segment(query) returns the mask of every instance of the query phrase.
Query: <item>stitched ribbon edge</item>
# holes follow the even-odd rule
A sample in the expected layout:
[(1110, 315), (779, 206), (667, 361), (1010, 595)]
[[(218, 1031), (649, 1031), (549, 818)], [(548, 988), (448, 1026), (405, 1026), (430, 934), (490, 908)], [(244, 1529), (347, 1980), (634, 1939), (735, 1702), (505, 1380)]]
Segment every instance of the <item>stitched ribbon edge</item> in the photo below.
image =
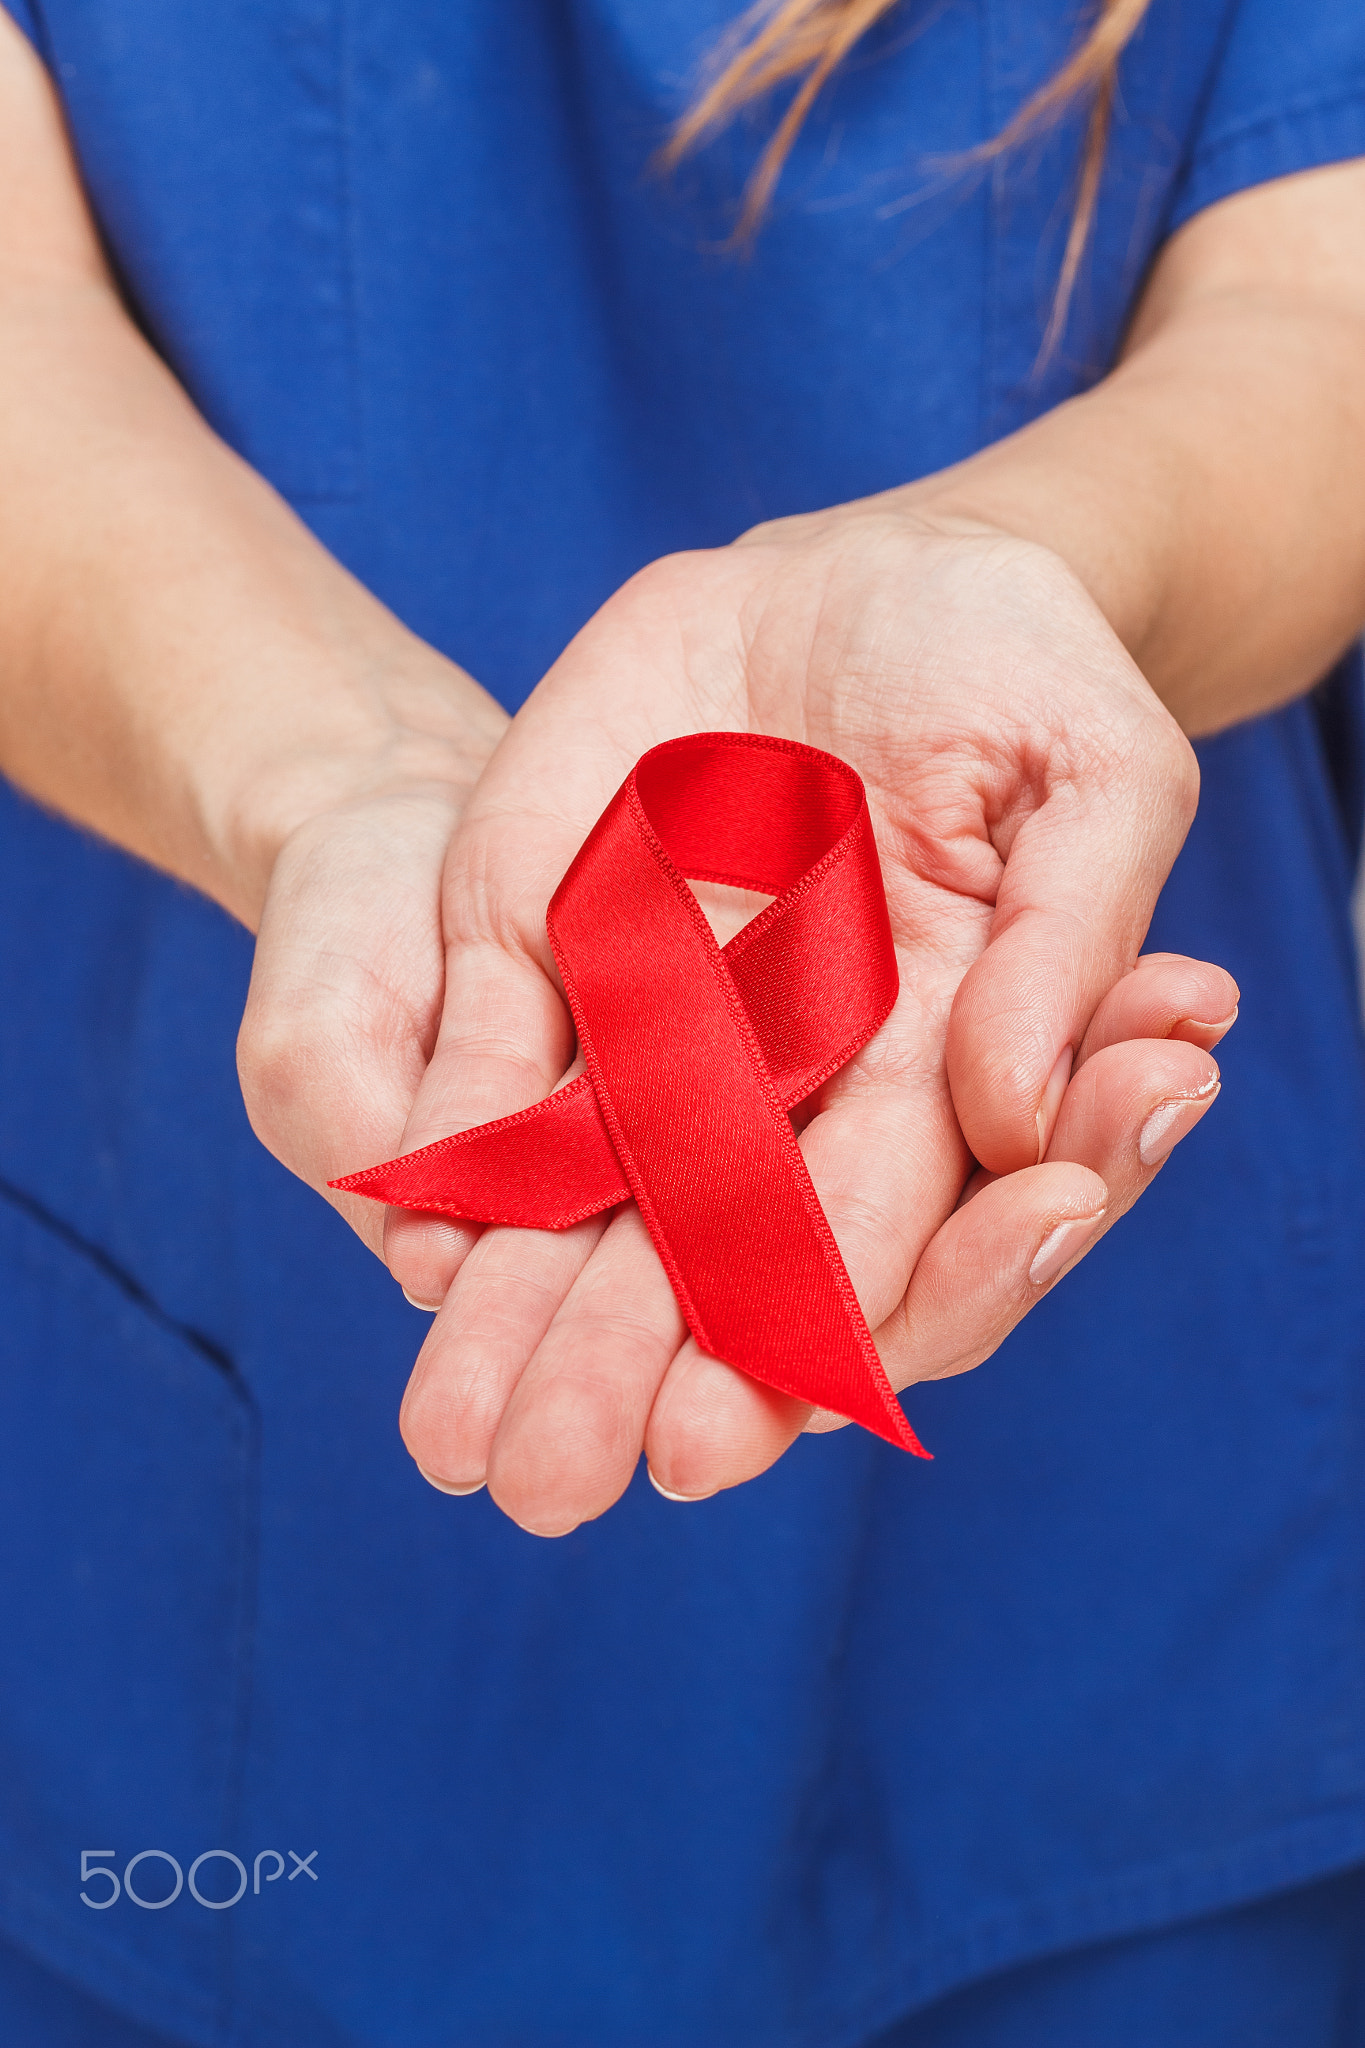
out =
[[(890, 1427), (882, 1433), (920, 1457), (928, 1458), (892, 1389), (786, 1112), (840, 1070), (882, 1027), (898, 999), (898, 975), (892, 951), (893, 986), (886, 1002), (816, 1070), (805, 1072), (796, 1088), (780, 1091), (730, 965), (854, 850), (865, 831), (876, 855), (865, 789), (857, 772), (835, 756), (777, 736), (730, 732), (683, 735), (648, 751), (634, 766), (603, 815), (624, 804), (637, 835), (695, 928), (771, 1115), (778, 1119), (792, 1150), (797, 1189), (824, 1263), (852, 1328), (856, 1347)], [(698, 747), (764, 750), (815, 757), (824, 771), (835, 770), (857, 790), (856, 813), (838, 839), (721, 949), (695, 897), (650, 820), (637, 783), (638, 770), (659, 755)], [(593, 1045), (573, 970), (554, 934), (554, 906), (582, 858), (582, 849), (550, 901), (546, 931), (569, 999), (588, 1072), (520, 1110), (327, 1184), (377, 1201), (394, 1198), (373, 1185), (387, 1174), (527, 1122), (573, 1114), (587, 1093), (626, 1181), (619, 1191), (546, 1220), (543, 1208), (532, 1216), (505, 1204), (494, 1214), (471, 1213), (470, 1205), (422, 1199), (419, 1210), (475, 1222), (562, 1230), (634, 1196), (688, 1325), (703, 1352), (718, 1357), (634, 1161)], [(690, 879), (763, 889), (761, 878), (689, 863)], [(739, 1368), (761, 1383), (767, 1377), (751, 1363)], [(793, 1390), (765, 1380), (790, 1396)]]

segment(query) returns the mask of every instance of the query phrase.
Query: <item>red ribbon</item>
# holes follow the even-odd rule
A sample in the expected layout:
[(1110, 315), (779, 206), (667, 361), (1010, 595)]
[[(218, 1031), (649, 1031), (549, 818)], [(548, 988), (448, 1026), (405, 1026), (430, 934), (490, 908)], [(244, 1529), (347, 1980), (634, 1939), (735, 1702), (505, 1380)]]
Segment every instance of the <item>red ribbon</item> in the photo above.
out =
[[(634, 1198), (699, 1347), (782, 1392), (844, 1416), (916, 1454), (925, 1455), (892, 1392), (787, 1115), (866, 1044), (893, 1009), (899, 977), (870, 817), (860, 777), (836, 758), (801, 744), (746, 733), (707, 733), (670, 741), (645, 753), (594, 827), (550, 902), (546, 928), (572, 1012), (587, 1073), (530, 1108), (329, 1184), (388, 1203), (473, 1221), (557, 1229)], [(761, 891), (777, 898), (721, 950), (683, 877)]]

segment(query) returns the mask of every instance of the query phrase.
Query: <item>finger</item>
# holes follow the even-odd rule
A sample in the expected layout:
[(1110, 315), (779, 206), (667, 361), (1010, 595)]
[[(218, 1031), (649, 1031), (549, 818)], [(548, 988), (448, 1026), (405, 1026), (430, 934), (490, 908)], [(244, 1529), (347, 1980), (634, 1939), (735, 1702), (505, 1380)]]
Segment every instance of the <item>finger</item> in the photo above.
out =
[[(810, 1408), (705, 1355), (690, 1339), (637, 1211), (617, 1219), (517, 1383), (490, 1464), (490, 1482), (501, 1505), (526, 1527), (557, 1534), (606, 1509), (630, 1483), (644, 1438), (654, 1482), (661, 1490), (692, 1499), (754, 1476), (780, 1455), (810, 1416)], [(919, 1244), (964, 1172), (962, 1152), (944, 1090), (918, 1091), (887, 1075), (815, 1120), (802, 1135), (802, 1147), (862, 1299), (888, 1308), (898, 1296)], [(878, 1199), (868, 1170), (875, 1135), (893, 1166), (897, 1199)]]
[[(672, 571), (665, 565), (633, 581), (567, 651), (517, 720), (483, 777), (448, 865), (445, 895), (446, 993), (439, 1036), (402, 1140), (403, 1152), (531, 1103), (563, 1076), (573, 1040), (543, 928), (547, 902), (589, 829), (640, 752), (678, 733), (744, 719), (739, 654), (716, 666), (700, 695), (678, 667), (676, 618), (666, 598)], [(589, 1362), (593, 1316), (602, 1358), (621, 1354), (624, 1301), (586, 1294), (556, 1333), (532, 1387), (514, 1407), (502, 1448), (493, 1456), (500, 1417), (583, 1266), (582, 1250), (540, 1249), (527, 1233), (510, 1245), (493, 1229), (477, 1240), (456, 1224), (392, 1213), (387, 1238), (390, 1265), (410, 1296), (429, 1306), (445, 1299), (411, 1387), (403, 1424), (416, 1454), (434, 1476), (469, 1485), (491, 1470), (495, 1494), (531, 1527), (562, 1528), (595, 1511), (626, 1483), (615, 1446), (632, 1436), (603, 1419), (619, 1398)], [(660, 1313), (669, 1333), (659, 1370), (677, 1344), (677, 1311), (667, 1289)], [(579, 1391), (574, 1428), (561, 1427), (562, 1387)], [(579, 1493), (555, 1477), (576, 1466), (587, 1476)], [(575, 1428), (583, 1434), (582, 1456), (563, 1461)], [(648, 1249), (648, 1285), (657, 1290), (663, 1277)], [(584, 721), (585, 681), (601, 714)], [(552, 1417), (544, 1447), (535, 1417)], [(643, 1422), (635, 1425), (630, 1462), (637, 1456)], [(616, 1378), (633, 1386), (627, 1359)], [(605, 1429), (609, 1450), (592, 1448)]]
[[(634, 1212), (613, 1228), (522, 1377), (497, 1446), (498, 1497), (525, 1526), (562, 1530), (603, 1511), (630, 1482), (641, 1438), (621, 1420), (624, 1403), (632, 1417), (653, 1411), (651, 1476), (667, 1488), (661, 1468), (697, 1468), (719, 1455), (725, 1464), (714, 1484), (748, 1476), (779, 1455), (811, 1411), (683, 1344), (684, 1329), (658, 1260)], [(962, 1180), (962, 1152), (945, 1087), (922, 1052), (924, 1022), (909, 999), (899, 1027), (915, 1047), (915, 1059), (899, 1062), (882, 1044), (830, 1092), (844, 1095), (842, 1114), (815, 1119), (800, 1139), (831, 1219), (856, 1269), (905, 1275), (940, 1206)], [(583, 1386), (584, 1453), (570, 1465), (563, 1461), (565, 1388)], [(725, 928), (751, 908), (730, 892), (702, 891), (710, 915)], [(879, 1201), (868, 1159), (881, 1157), (894, 1184)], [(655, 1394), (665, 1376), (670, 1390), (662, 1409)], [(860, 1084), (864, 1098), (855, 1113), (850, 1104)], [(702, 1490), (703, 1481), (694, 1478), (678, 1490)], [(887, 1296), (888, 1306), (904, 1284), (903, 1276)], [(715, 1380), (720, 1390), (714, 1401), (706, 1390)]]
[(644, 1446), (650, 1480), (664, 1497), (679, 1502), (701, 1500), (757, 1477), (779, 1459), (805, 1427), (813, 1412), (811, 1406), (757, 1382), (737, 1369), (704, 1353), (689, 1337), (671, 1364), (660, 1386), (646, 1429)]
[[(565, 1069), (573, 1050), (573, 1026), (557, 989), (540, 963), (489, 944), (452, 945), (447, 949), (446, 992), (438, 1041), (418, 1086), (399, 1147), (399, 1157), (468, 1128), (512, 1114), (538, 1100), (581, 1070), (581, 1062)], [(390, 1206), (386, 1213), (383, 1244), (389, 1268), (413, 1305), (434, 1310), (442, 1304), (457, 1271), (482, 1233), (479, 1225)]]
[[(1032, 1282), (1028, 1275), (1062, 1246), (1065, 1256), (1078, 1255), (1102, 1219), (1107, 1192), (1100, 1178), (1082, 1167), (1047, 1164), (998, 1180), (936, 1232), (916, 1268), (910, 1291), (873, 1333), (894, 1385), (966, 1369), (993, 1349), (1048, 1284), (1048, 1276)], [(846, 1426), (841, 1417), (813, 1418), (810, 1410), (760, 1389), (743, 1398), (743, 1377), (687, 1347), (670, 1373), (665, 1390), (669, 1397), (647, 1439), (651, 1475), (676, 1500), (694, 1500), (749, 1479), (774, 1461), (809, 1420), (830, 1429)]]
[[(987, 1358), (1019, 1320), (1136, 1200), (1174, 1147), (1208, 1109), (1217, 1094), (1218, 1069), (1204, 1051), (1179, 1042), (1139, 1041), (1105, 1049), (1085, 1065), (1067, 1092), (1047, 1163), (1005, 1176), (988, 1175), (927, 1243), (902, 1299), (878, 1320), (874, 1314), (894, 1266), (887, 1242), (835, 1229), (848, 1250), (851, 1276), (873, 1323), (875, 1342), (894, 1386), (963, 1371)], [(687, 1345), (664, 1380), (647, 1433), (646, 1448), (655, 1482), (679, 1499), (697, 1499), (756, 1475), (781, 1455), (800, 1427), (843, 1427), (841, 1417), (813, 1417)], [(884, 1260), (881, 1284), (862, 1268), (879, 1257)]]
[[(983, 1362), (1044, 1294), (1078, 1263), (1136, 1201), (1174, 1148), (1209, 1109), (1219, 1089), (1218, 1069), (1208, 1055), (1190, 1044), (1168, 1041), (1132, 1041), (1104, 1049), (1084, 1065), (1067, 1091), (1045, 1164), (993, 1180), (952, 1216), (925, 1251), (903, 1302), (875, 1335), (893, 1385), (957, 1374)], [(1052, 1185), (1046, 1177), (1060, 1172), (1087, 1174), (1090, 1186), (1107, 1190), (1101, 1210), (1052, 1211), (1037, 1195)], [(992, 1269), (994, 1242), (1001, 1245), (1001, 1261)]]
[(327, 1181), (392, 1153), (399, 1141), (435, 1037), (443, 981), (439, 876), (455, 820), (453, 802), (432, 796), (406, 796), (360, 806), (351, 818), (329, 817), (297, 832), (278, 858), (258, 937), (251, 986), (238, 1041), (238, 1067), (244, 1099), (255, 1133), (289, 1168), (331, 1201), (373, 1251), (382, 1251), (383, 1211), (373, 1202), (327, 1189)]
[[(1223, 969), (1177, 954), (1142, 955), (1132, 973), (1124, 977), (1102, 1000), (1085, 1037), (1076, 1064), (1078, 1068), (1109, 1045), (1135, 1039), (1173, 1039), (1213, 1050), (1237, 1020), (1239, 993), (1236, 982)], [(960, 1207), (1000, 1175), (977, 1166), (960, 1195)], [(1057, 1152), (1055, 1141), (1049, 1147), (1049, 1157), (1078, 1157), (1073, 1151)], [(1065, 1101), (1070, 1104), (1079, 1099), (1068, 1089)]]
[(659, 1384), (686, 1334), (682, 1317), (638, 1211), (632, 1206), (614, 1218), (593, 1256), (574, 1283), (509, 1395), (487, 1464), (489, 1489), (499, 1506), (523, 1527), (541, 1535), (559, 1535), (606, 1511), (630, 1484), (638, 1463), (650, 1408)]
[[(537, 1102), (559, 1082), (573, 1053), (574, 1035), (545, 932), (546, 905), (588, 832), (640, 752), (691, 724), (667, 667), (659, 666), (656, 574), (641, 576), (612, 602), (618, 622), (607, 630), (600, 617), (581, 632), (520, 713), (483, 775), (451, 850), (444, 881), (445, 995), (438, 1035), (398, 1148), (404, 1153)], [(409, 1297), (426, 1306), (439, 1305), (477, 1233), (460, 1224), (392, 1211), (384, 1237), (390, 1267)], [(619, 715), (583, 728), (584, 673), (592, 674), (597, 700), (609, 703), (617, 677), (630, 679)], [(652, 673), (659, 677), (658, 712), (637, 685)]]
[[(803, 1142), (860, 1298), (872, 1316), (893, 1306), (919, 1250), (913, 1219), (934, 1216), (945, 1192), (939, 1181), (901, 1184), (880, 1198), (867, 1177), (873, 1136), (889, 1159), (935, 1158), (944, 1132), (930, 1118), (896, 1129), (911, 1100), (900, 1085), (885, 1095), (869, 1090), (837, 1104), (811, 1126)], [(699, 1499), (765, 1470), (811, 1420), (810, 1409), (751, 1380), (687, 1342), (670, 1365), (654, 1403), (646, 1438), (651, 1477), (660, 1489), (682, 1499)], [(1128, 1066), (1103, 1063), (1082, 1089), (1079, 1078), (1068, 1093), (1063, 1143), (1073, 1149), (1050, 1155), (1106, 1171), (1116, 1154), (1135, 1154), (1136, 1133), (1170, 1101), (1201, 1094), (1214, 1070), (1200, 1055), (1144, 1043)], [(1165, 1029), (1193, 1007), (1221, 1011), (1236, 987), (1220, 970), (1173, 956), (1152, 957), (1109, 1000), (1103, 1028), (1117, 1032), (1146, 1023)], [(1056, 1188), (1016, 1189), (1009, 1212), (1018, 1241), (1004, 1248), (1013, 1255), (1034, 1230), (1029, 1266), (1061, 1222), (1038, 1209)], [(964, 1300), (963, 1356), (986, 1355), (1022, 1311), (1011, 1294), (985, 1318)], [(1125, 1180), (1121, 1214), (1151, 1176), (1146, 1170), (1131, 1186)], [(960, 1149), (948, 1149), (949, 1173), (960, 1172)], [(1026, 1308), (1036, 1296), (1035, 1281), (1020, 1296)], [(1101, 1108), (1095, 1102), (1097, 1079), (1107, 1083)], [(623, 1485), (629, 1473), (622, 1468), (613, 1484)], [(1189, 1112), (1202, 1115), (1206, 1100)]]
[(1211, 1051), (1237, 1020), (1240, 990), (1227, 971), (1208, 963), (1173, 954), (1142, 955), (1132, 973), (1124, 977), (1102, 998), (1082, 1042), (1078, 1065), (1109, 1045), (1131, 1039), (1178, 1039)]
[(1074, 1055), (1103, 997), (1134, 965), (1156, 900), (1192, 817), (1197, 781), (1188, 745), (1153, 699), (1130, 731), (1108, 736), (1113, 755), (1071, 763), (1059, 743), (1042, 801), (1005, 840), (1005, 858), (988, 945), (963, 978), (949, 1020), (947, 1060), (954, 1101), (966, 1140), (979, 1161), (995, 1172), (1008, 1173), (1044, 1157)]
[[(863, 1311), (873, 1328), (899, 1301), (921, 1251), (959, 1191), (969, 1163), (941, 1074), (916, 1074), (910, 1053), (925, 1028), (908, 996), (886, 1034), (833, 1085), (831, 1103), (801, 1134), (801, 1148)], [(811, 1407), (774, 1392), (686, 1344), (662, 1384), (651, 1415), (645, 1444), (652, 1478), (662, 1489), (681, 1497), (698, 1498), (753, 1477), (777, 1459), (811, 1418)], [(896, 1041), (902, 1042), (908, 1058), (897, 1060)]]
[(475, 1491), (484, 1484), (493, 1442), (507, 1402), (560, 1305), (603, 1236), (608, 1220), (599, 1216), (560, 1233), (496, 1227), (486, 1232), (460, 1267), (416, 1361), (400, 1411), (400, 1428), (406, 1445), (426, 1478), (447, 1491)]
[(1049, 1160), (1077, 1161), (1103, 1176), (1112, 1193), (1105, 1229), (1111, 1228), (1144, 1191), (1179, 1142), (1191, 1132), (1216, 1100), (1222, 1081), (1217, 1063), (1201, 1048), (1187, 1042), (1134, 1040), (1104, 1048), (1084, 1064), (1068, 1091), (1049, 1149)]
[(961, 1374), (985, 1360), (1036, 1303), (1099, 1237), (1110, 1195), (1102, 1178), (1082, 1165), (1050, 1162), (998, 1178), (947, 1220), (926, 1249), (903, 1300), (875, 1333), (894, 1386)]
[[(544, 906), (581, 837), (556, 820), (553, 831), (530, 814), (515, 821), (468, 821), (451, 850), (444, 883), (445, 977), (439, 1032), (414, 1096), (397, 1151), (401, 1155), (527, 1107), (549, 1093), (564, 1076), (575, 1049), (572, 1022), (558, 985), (543, 926)], [(438, 1307), (478, 1235), (478, 1226), (392, 1208), (386, 1218), (383, 1253), (408, 1298), (425, 1307)], [(499, 875), (500, 898), (492, 900), (481, 882), (490, 869)]]

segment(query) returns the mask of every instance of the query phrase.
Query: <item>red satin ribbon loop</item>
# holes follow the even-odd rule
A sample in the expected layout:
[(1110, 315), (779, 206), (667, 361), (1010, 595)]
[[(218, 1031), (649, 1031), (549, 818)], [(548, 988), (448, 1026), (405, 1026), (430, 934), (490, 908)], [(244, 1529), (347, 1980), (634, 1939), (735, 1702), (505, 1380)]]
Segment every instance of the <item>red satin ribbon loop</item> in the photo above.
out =
[[(585, 841), (550, 903), (546, 927), (573, 1014), (587, 1073), (532, 1107), (330, 1184), (399, 1206), (476, 1221), (557, 1229), (634, 1198), (698, 1345), (780, 1391), (855, 1420), (889, 1441), (925, 1456), (889, 1386), (787, 1114), (872, 1038), (895, 1004), (899, 979), (876, 848), (861, 779), (843, 762), (807, 746), (754, 734), (707, 733), (670, 741), (644, 754)], [(760, 891), (777, 899), (721, 950), (684, 877)]]

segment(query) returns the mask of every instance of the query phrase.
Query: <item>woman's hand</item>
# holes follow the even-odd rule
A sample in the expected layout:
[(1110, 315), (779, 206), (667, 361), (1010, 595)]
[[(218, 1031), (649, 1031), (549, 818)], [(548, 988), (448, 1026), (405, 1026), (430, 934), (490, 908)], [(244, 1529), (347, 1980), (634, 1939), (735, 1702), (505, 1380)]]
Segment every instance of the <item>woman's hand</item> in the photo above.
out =
[[(212, 433), (128, 316), (88, 212), (50, 79), (20, 31), (0, 12), (0, 556), (6, 572), (0, 616), (0, 769), (36, 798), (207, 893), (253, 929), (265, 918), (242, 1047), (247, 1102), (264, 1141), (317, 1188), (354, 1156), (396, 1145), (435, 1034), (442, 982), (439, 894), (442, 859), (466, 798), (508, 721), (470, 677), (414, 636), (322, 547), (283, 501)], [(341, 1203), (377, 1249), (380, 1229), (372, 1206)]]
[[(354, 1160), (396, 1149), (436, 1040), (444, 985), (441, 892), (446, 856), (469, 796), (508, 720), (492, 700), (430, 650), (421, 650), (428, 673), (424, 716), (393, 717), (387, 731), (377, 727), (369, 748), (300, 760), (281, 777), (277, 800), (259, 812), (269, 778), (258, 778), (247, 845), (272, 847), (249, 996), (238, 1043), (239, 1074), (253, 1129), (276, 1156), (342, 1211), (371, 1249), (382, 1256), (383, 1216), (374, 1204), (331, 1192), (325, 1184)], [(282, 832), (268, 824), (286, 801), (301, 809), (300, 821)]]
[[(762, 529), (732, 548), (659, 562), (620, 591), (579, 635), (514, 724), (479, 786), (452, 845), (444, 880), (446, 986), (439, 1035), (403, 1137), (404, 1151), (527, 1104), (557, 1084), (573, 1055), (573, 1033), (544, 938), (545, 905), (581, 840), (636, 757), (659, 739), (706, 728), (758, 729), (825, 747), (855, 765), (868, 787), (900, 962), (901, 997), (885, 1029), (805, 1108), (804, 1153), (894, 1385), (963, 1370), (985, 1358), (1041, 1294), (1129, 1207), (1217, 1091), (1211, 1047), (1230, 1023), (1238, 992), (1220, 969), (1138, 954), (1154, 903), (1193, 814), (1198, 779), (1188, 745), (1077, 582), (1052, 554), (972, 522), (929, 516), (895, 497)], [(403, 1404), (404, 1437), (423, 1470), (455, 1492), (486, 1482), (501, 1505), (528, 1529), (558, 1534), (611, 1505), (646, 1449), (657, 1484), (694, 1498), (762, 1471), (811, 1419), (809, 1411), (698, 1352), (634, 1208), (558, 1234), (461, 1227), (391, 1210), (385, 1252), (409, 1295), (441, 1306)]]

